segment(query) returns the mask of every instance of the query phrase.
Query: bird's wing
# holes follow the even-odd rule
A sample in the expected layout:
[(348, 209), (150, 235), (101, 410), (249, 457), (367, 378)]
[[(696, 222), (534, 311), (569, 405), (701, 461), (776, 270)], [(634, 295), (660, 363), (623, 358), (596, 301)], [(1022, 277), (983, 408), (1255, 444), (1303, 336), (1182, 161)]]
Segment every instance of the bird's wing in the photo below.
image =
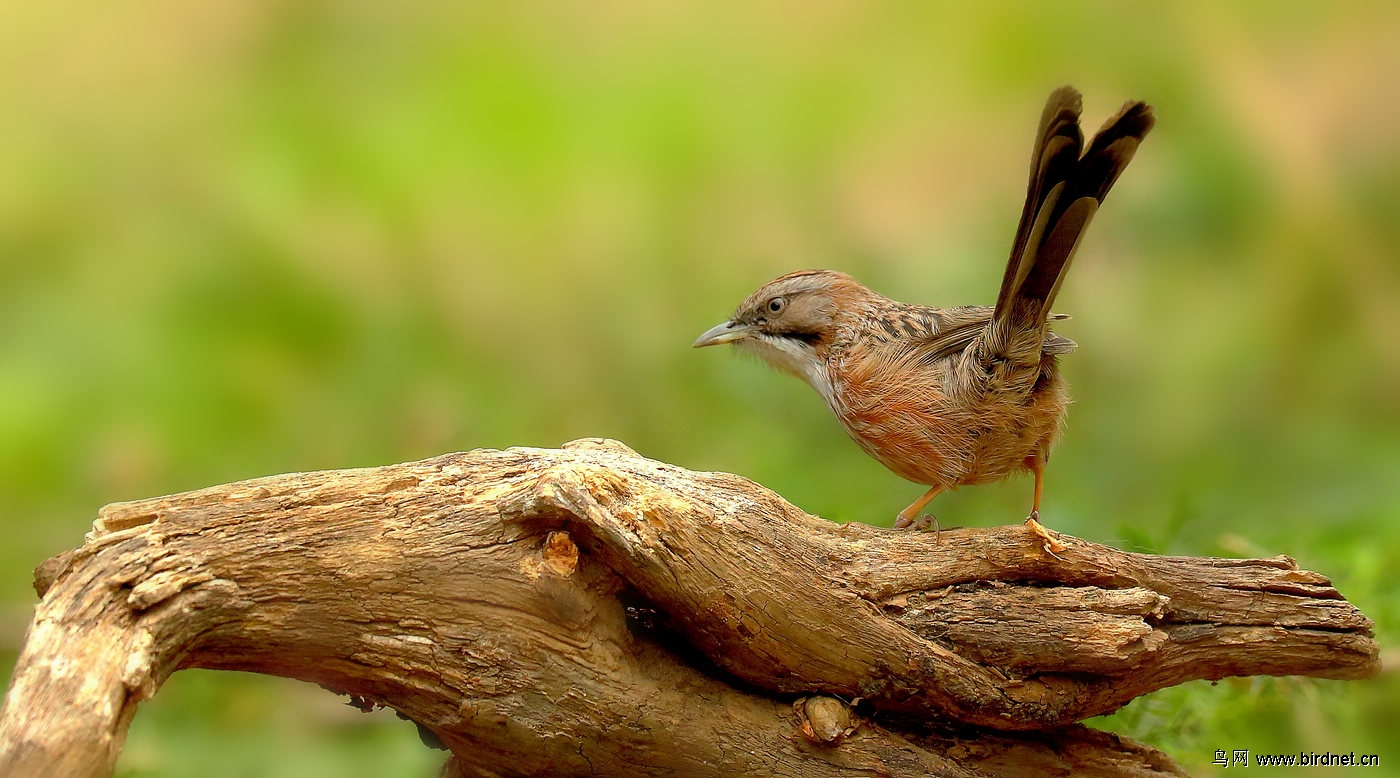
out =
[[(979, 306), (962, 309), (966, 314), (958, 317), (947, 326), (927, 336), (910, 340), (911, 346), (919, 362), (926, 365), (962, 353), (980, 335), (984, 332), (992, 319), (993, 308)], [(1078, 346), (1073, 340), (1049, 332), (1043, 342), (1042, 355), (1057, 355), (1071, 353)], [(1048, 318), (1052, 320), (1064, 320), (1070, 318), (1067, 314), (1051, 314)]]

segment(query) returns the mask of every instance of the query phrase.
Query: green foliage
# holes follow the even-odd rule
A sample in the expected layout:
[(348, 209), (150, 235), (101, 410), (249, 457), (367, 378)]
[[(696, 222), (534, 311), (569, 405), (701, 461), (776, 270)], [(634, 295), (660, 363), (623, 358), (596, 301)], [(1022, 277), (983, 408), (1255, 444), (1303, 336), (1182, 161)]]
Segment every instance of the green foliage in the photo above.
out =
[[(481, 446), (553, 445), (581, 435), (615, 436), (650, 457), (749, 476), (824, 517), (884, 524), (919, 492), (858, 452), (808, 388), (750, 362), (687, 346), (762, 281), (799, 267), (838, 266), (892, 297), (940, 305), (991, 301), (1018, 212), (1032, 130), (1044, 94), (1065, 81), (1084, 89), (1091, 124), (1131, 96), (1154, 103), (1161, 121), (1098, 218), (1058, 304), (1077, 318), (1061, 329), (1082, 346), (1065, 364), (1078, 399), (1049, 471), (1045, 518), (1057, 530), (1148, 552), (1290, 556), (1323, 573), (1375, 620), (1383, 647), (1396, 645), (1400, 594), (1388, 575), (1400, 566), (1400, 262), (1400, 130), (1393, 79), (1398, 13), (1392, 3), (1206, 5), (833, 3), (162, 3), (76, 4), (61, 1), (0, 10), (0, 378), (0, 645), (10, 665), (30, 612), (29, 569), (78, 541), (100, 504), (277, 472), (381, 464)], [(425, 775), (411, 725), (339, 722), (297, 729), (282, 687), (235, 676), (181, 674), (137, 717), (121, 769), (129, 776), (295, 774)], [(1105, 724), (1168, 749), (1190, 769), (1205, 771), (1215, 749), (1377, 751), (1394, 773), (1395, 680), (1353, 683), (1252, 680), (1175, 688), (1136, 702)], [(1024, 516), (1030, 484), (1018, 480), (941, 497), (933, 506), (945, 525), (1006, 523)]]
[(391, 775), (423, 777), (434, 775), (446, 753), (424, 747), (414, 725), (383, 709), (367, 714), (351, 708), (344, 698), (334, 697), (319, 688), (271, 677), (204, 671), (184, 671), (175, 675), (161, 692), (160, 702), (144, 706), (134, 720), (116, 774), (117, 778), (153, 778), (157, 776), (200, 776), (204, 778), (260, 778), (265, 775), (364, 777)]

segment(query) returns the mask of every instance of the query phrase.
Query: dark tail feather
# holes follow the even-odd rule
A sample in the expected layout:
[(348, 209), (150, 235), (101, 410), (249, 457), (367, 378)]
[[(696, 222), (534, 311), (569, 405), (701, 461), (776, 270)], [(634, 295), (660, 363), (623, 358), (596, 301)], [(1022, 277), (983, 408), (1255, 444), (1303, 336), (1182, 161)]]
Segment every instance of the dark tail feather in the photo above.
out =
[(1050, 95), (1043, 111), (1030, 162), (1029, 182), (1023, 211), (996, 305), (996, 311), (1001, 312), (1009, 305), (1011, 297), (1024, 279), (1037, 252), (1026, 250), (1035, 229), (1037, 216), (1043, 210), (1048, 198), (1058, 198), (1057, 185), (1066, 181), (1078, 163), (1084, 141), (1078, 120), (1083, 107), (1080, 94), (1070, 86), (1062, 86)]
[(1079, 128), (1080, 96), (1073, 88), (1062, 87), (1051, 94), (1044, 111), (1032, 156), (1027, 199), (993, 315), (990, 345), (993, 351), (1028, 362), (1038, 361), (1050, 310), (1079, 242), (1107, 192), (1131, 160), (1140, 142), (1154, 124), (1152, 109), (1143, 102), (1128, 102), (1095, 136), (1081, 159), (1082, 136)]

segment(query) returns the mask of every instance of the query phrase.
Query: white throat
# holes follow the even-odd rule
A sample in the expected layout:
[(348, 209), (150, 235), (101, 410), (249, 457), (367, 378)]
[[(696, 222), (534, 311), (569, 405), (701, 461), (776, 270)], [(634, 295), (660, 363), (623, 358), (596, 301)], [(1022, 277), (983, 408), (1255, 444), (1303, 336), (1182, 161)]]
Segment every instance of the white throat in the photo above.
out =
[(760, 336), (735, 342), (740, 346), (755, 354), (772, 367), (801, 378), (820, 394), (829, 407), (834, 407), (834, 389), (824, 360), (820, 360), (812, 346), (790, 338), (766, 336)]

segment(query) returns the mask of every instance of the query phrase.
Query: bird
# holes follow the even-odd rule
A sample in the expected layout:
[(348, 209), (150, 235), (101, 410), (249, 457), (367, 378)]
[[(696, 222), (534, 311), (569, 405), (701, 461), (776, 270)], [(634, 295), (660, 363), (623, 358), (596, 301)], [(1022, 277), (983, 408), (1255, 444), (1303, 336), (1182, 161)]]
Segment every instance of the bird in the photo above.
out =
[(937, 494), (963, 486), (995, 482), (1028, 470), (1034, 477), (1031, 511), (1024, 523), (1051, 555), (1066, 548), (1039, 521), (1048, 454), (1060, 433), (1069, 398), (1058, 360), (1076, 349), (1076, 342), (1050, 331), (1051, 322), (1069, 318), (1051, 309), (1088, 224), (1156, 121), (1152, 107), (1141, 101), (1128, 101), (1085, 145), (1080, 123), (1082, 96), (1070, 85), (1053, 90), (1045, 104), (1033, 145), (1026, 198), (995, 304), (938, 308), (895, 301), (868, 289), (845, 272), (803, 269), (772, 280), (747, 297), (728, 320), (700, 334), (694, 348), (729, 344), (756, 355), (773, 368), (799, 377), (817, 391), (852, 439), (867, 453), (896, 474), (928, 489), (895, 517), (896, 528), (927, 524), (918, 514)]

